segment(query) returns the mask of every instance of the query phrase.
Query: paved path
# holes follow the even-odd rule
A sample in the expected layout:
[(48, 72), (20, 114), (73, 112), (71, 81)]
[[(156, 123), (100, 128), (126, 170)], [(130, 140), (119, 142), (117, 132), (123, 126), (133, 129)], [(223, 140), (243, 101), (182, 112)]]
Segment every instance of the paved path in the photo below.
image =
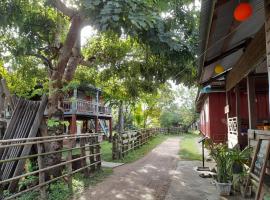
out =
[(171, 178), (170, 178), (176, 168), (178, 159), (178, 155), (180, 138), (169, 138), (164, 142), (153, 150), (143, 158), (133, 163), (121, 166), (114, 169), (114, 173), (104, 181), (100, 183), (94, 188), (90, 188), (83, 193), (80, 198), (75, 199), (85, 200), (89, 199), (98, 200), (158, 200), (164, 199), (170, 185)]
[(201, 166), (201, 162), (195, 161), (179, 161), (178, 164), (176, 171), (175, 169), (175, 174), (172, 178), (172, 181), (166, 196), (165, 200), (216, 200), (220, 199), (218, 195), (215, 187), (212, 183), (213, 178), (201, 178), (196, 170), (196, 166)]
[(193, 168), (201, 163), (190, 161), (179, 161), (179, 155), (178, 157), (180, 137), (174, 137), (168, 139), (161, 144), (144, 157), (136, 162), (118, 167), (115, 168), (113, 174), (105, 180), (94, 187), (88, 189), (79, 197), (73, 199), (86, 200), (90, 199), (97, 200), (175, 200), (215, 200), (219, 199), (215, 194), (215, 187), (210, 183), (212, 179), (203, 179), (199, 177), (197, 172)]

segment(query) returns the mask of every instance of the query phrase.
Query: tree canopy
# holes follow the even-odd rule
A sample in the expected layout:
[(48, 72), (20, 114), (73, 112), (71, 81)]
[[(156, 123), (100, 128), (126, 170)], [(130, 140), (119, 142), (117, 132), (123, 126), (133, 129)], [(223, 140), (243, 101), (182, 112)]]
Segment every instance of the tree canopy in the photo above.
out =
[[(86, 82), (101, 86), (105, 93), (109, 95), (111, 102), (131, 102), (140, 101), (147, 102), (147, 95), (158, 95), (158, 89), (169, 80), (183, 83), (188, 86), (193, 85), (196, 74), (195, 61), (195, 56), (198, 21), (197, 12), (191, 0), (183, 0), (179, 1), (171, 0), (167, 1), (163, 0), (71, 0), (67, 1), (55, 0), (2, 0), (0, 4), (0, 57), (3, 74), (10, 79), (9, 83), (13, 91), (22, 96), (31, 97), (41, 90), (35, 85), (42, 85), (44, 89), (49, 91), (49, 117), (60, 111), (59, 103), (63, 98), (63, 88), (73, 80), (82, 82)], [(82, 28), (89, 25), (98, 31), (98, 35), (88, 41), (86, 45), (82, 46), (80, 33)], [(9, 68), (9, 78), (5, 69)], [(28, 87), (23, 87), (29, 82)]]

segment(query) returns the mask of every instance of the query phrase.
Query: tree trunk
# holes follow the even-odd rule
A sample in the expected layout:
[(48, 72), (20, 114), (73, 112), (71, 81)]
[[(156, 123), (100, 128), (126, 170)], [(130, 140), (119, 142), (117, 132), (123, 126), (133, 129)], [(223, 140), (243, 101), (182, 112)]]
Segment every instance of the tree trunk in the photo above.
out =
[[(80, 36), (80, 32), (82, 23), (82, 18), (78, 15), (74, 15), (71, 20), (71, 25), (64, 44), (62, 48), (60, 49), (60, 53), (55, 69), (52, 74), (50, 80), (48, 110), (48, 120), (51, 120), (60, 122), (64, 120), (64, 110), (62, 107), (64, 94), (62, 90), (64, 84), (66, 84), (72, 80), (75, 71), (79, 62), (74, 62), (74, 57), (73, 52), (75, 51), (77, 54), (77, 50), (74, 49), (76, 42)], [(53, 154), (46, 156), (45, 161), (46, 166), (51, 166), (60, 163), (62, 154), (58, 153), (59, 154)], [(58, 126), (48, 127), (48, 135), (52, 136), (55, 135), (62, 135), (64, 132), (64, 125), (60, 123)], [(52, 142), (49, 147), (48, 151), (57, 151), (63, 148), (63, 142)], [(57, 176), (61, 175), (62, 168), (55, 168), (49, 172), (50, 175)], [(71, 65), (67, 65), (72, 63), (72, 70)], [(76, 54), (75, 57), (79, 59)]]
[(123, 107), (123, 101), (120, 101), (118, 116), (118, 131), (119, 133), (123, 133), (124, 131), (124, 122)]

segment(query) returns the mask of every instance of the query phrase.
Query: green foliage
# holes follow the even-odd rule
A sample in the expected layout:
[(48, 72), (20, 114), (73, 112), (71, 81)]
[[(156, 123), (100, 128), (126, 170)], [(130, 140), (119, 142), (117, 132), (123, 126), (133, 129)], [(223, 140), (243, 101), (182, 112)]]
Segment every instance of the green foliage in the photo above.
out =
[(60, 125), (63, 125), (67, 127), (69, 126), (69, 122), (67, 121), (61, 121), (54, 119), (48, 119), (47, 122), (48, 127), (56, 127)]
[(19, 182), (19, 190), (23, 190), (21, 189), (26, 188), (37, 183), (38, 181), (38, 177), (36, 176), (27, 176), (27, 177)]
[(32, 192), (28, 192), (17, 198), (15, 199), (20, 200), (34, 200), (38, 199), (39, 195), (40, 194), (36, 191), (30, 191)]
[[(1, 77), (6, 79), (7, 81), (8, 86), (12, 93), (27, 98), (31, 98), (36, 96), (36, 95), (40, 96), (42, 93), (46, 93), (47, 92), (47, 88), (45, 82), (47, 81), (46, 76), (46, 72), (41, 68), (37, 68), (35, 67), (33, 62), (28, 59), (26, 59), (21, 62), (24, 63), (23, 67), (18, 67), (17, 70), (13, 71), (13, 70), (8, 71), (0, 62), (0, 73)], [(15, 64), (14, 62), (14, 66), (18, 66)], [(34, 64), (38, 65), (38, 62)]]
[(162, 112), (160, 118), (160, 126), (163, 127), (171, 127), (179, 125), (180, 121), (180, 116), (179, 112), (176, 111), (178, 110), (171, 111), (173, 110), (167, 111), (166, 110)]
[(68, 198), (71, 194), (71, 190), (70, 192), (67, 184), (66, 184), (62, 181), (57, 181), (55, 182), (51, 184), (50, 183), (49, 190), (49, 194), (48, 199), (51, 200), (56, 200), (54, 199), (60, 200), (64, 200), (68, 199)]
[(227, 144), (218, 143), (220, 144), (212, 143), (214, 142), (210, 139), (207, 139), (205, 143), (206, 147), (210, 150), (210, 155), (215, 161), (217, 165), (217, 181), (221, 183), (227, 183), (232, 180), (232, 176), (231, 172), (232, 166), (232, 158), (231, 153), (233, 152), (229, 149)]
[[(77, 173), (73, 176), (73, 180), (72, 184), (74, 193), (73, 194), (76, 198), (86, 187), (90, 186), (94, 186), (112, 174), (112, 169), (106, 168), (102, 168), (102, 169), (96, 172), (90, 177), (86, 177), (82, 174), (81, 173)], [(51, 183), (48, 188), (48, 199), (51, 200), (64, 200), (69, 199), (72, 194), (68, 187), (68, 186), (65, 181), (61, 180), (58, 180), (58, 181)], [(39, 193), (36, 191), (31, 191), (33, 192), (28, 192), (17, 198), (19, 200), (34, 200), (39, 199)], [(4, 196), (7, 197), (11, 195), (6, 189), (4, 192)]]

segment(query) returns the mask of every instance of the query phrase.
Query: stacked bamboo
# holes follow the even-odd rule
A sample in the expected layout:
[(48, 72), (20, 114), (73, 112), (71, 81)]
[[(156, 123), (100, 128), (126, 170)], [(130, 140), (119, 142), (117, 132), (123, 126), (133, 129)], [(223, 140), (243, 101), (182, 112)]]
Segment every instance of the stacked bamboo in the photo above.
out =
[[(25, 100), (20, 98), (17, 102), (9, 124), (6, 130), (3, 138), (4, 140), (13, 139), (34, 137), (37, 135), (38, 129), (41, 121), (43, 117), (44, 111), (47, 104), (47, 98), (45, 95), (42, 97), (42, 101), (38, 102)], [(0, 180), (5, 180), (13, 177), (23, 173), (24, 163), (24, 159), (19, 161), (15, 161), (7, 163), (3, 163), (0, 167)], [(29, 155), (32, 147), (32, 145), (27, 145), (23, 146), (15, 146), (3, 148), (0, 148), (0, 159), (2, 160), (20, 157), (20, 156), (24, 156)], [(15, 183), (10, 183), (9, 187), (13, 187), (18, 183), (14, 182)]]

